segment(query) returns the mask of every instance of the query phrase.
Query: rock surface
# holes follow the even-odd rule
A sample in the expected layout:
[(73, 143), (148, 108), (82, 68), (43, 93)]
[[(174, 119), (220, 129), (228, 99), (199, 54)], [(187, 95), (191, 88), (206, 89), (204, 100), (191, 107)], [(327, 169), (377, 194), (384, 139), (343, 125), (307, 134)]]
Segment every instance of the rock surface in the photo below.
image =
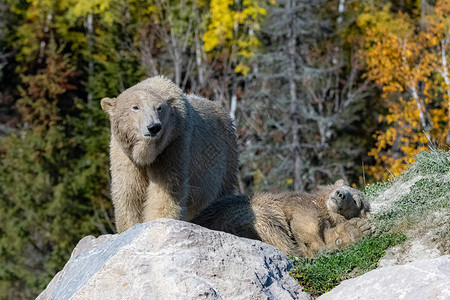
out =
[(450, 211), (444, 209), (424, 216), (414, 227), (406, 231), (407, 241), (401, 244), (386, 250), (386, 254), (378, 263), (378, 267), (383, 267), (395, 265), (401, 265), (418, 260), (436, 258), (449, 253), (446, 239), (442, 237), (445, 233), (445, 226), (450, 218)]
[(428, 259), (420, 260), (404, 265), (385, 267), (371, 271), (359, 277), (347, 280), (343, 282), (331, 291), (321, 296), (316, 300), (329, 300), (344, 299), (348, 300), (357, 299), (369, 299), (397, 300), (401, 299), (414, 300), (446, 300), (450, 299), (450, 255), (446, 255), (435, 259)]
[(258, 241), (240, 238), (222, 232), (212, 231), (190, 223), (166, 219), (160, 219), (149, 223), (139, 224), (119, 235), (108, 235), (95, 238), (91, 236), (82, 239), (74, 250), (70, 259), (62, 271), (57, 274), (37, 299), (180, 299), (311, 299), (288, 273), (291, 266), (289, 259), (274, 247)]

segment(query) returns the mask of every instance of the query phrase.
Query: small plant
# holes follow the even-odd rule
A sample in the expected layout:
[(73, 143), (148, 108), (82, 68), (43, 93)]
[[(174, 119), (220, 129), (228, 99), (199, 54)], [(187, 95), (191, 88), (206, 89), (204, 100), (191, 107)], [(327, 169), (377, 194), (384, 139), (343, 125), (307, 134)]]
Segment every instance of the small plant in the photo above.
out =
[(402, 176), (403, 180), (408, 180), (413, 177), (419, 175), (423, 176), (430, 175), (444, 175), (450, 173), (450, 151), (445, 151), (438, 149), (439, 150), (423, 151), (419, 152), (415, 157), (415, 162), (406, 170)]
[(406, 236), (402, 234), (385, 234), (378, 236), (372, 236), (364, 239), (359, 242), (340, 251), (329, 253), (324, 253), (315, 258), (293, 258), (294, 264), (291, 270), (291, 275), (298, 280), (301, 285), (305, 288), (305, 291), (315, 296), (321, 295), (329, 291), (339, 284), (343, 280), (358, 276), (376, 268), (376, 265), (380, 258), (384, 256), (386, 249), (406, 241)]
[(384, 213), (373, 214), (372, 221), (375, 228), (375, 232), (387, 232), (392, 229), (395, 225), (402, 223), (414, 223), (414, 220), (422, 216), (431, 210), (435, 211), (441, 208), (448, 208), (450, 205), (450, 183), (432, 178), (422, 178), (414, 183), (411, 187), (409, 193), (404, 195), (389, 208), (389, 210)]
[(366, 197), (370, 198), (374, 198), (378, 196), (391, 187), (394, 182), (393, 180), (388, 180), (390, 181), (383, 182), (379, 182), (372, 184), (366, 186), (363, 192), (365, 196)]

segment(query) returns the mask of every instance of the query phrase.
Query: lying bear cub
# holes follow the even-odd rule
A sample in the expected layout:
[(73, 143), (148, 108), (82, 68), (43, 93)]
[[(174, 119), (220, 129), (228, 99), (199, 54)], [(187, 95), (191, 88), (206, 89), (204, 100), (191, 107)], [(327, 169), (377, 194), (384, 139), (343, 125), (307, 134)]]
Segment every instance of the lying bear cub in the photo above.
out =
[(247, 238), (259, 240), (275, 246), (287, 255), (312, 257), (320, 251), (340, 248), (358, 240), (371, 232), (370, 225), (368, 221), (369, 206), (361, 192), (345, 185), (343, 180), (338, 180), (334, 185), (328, 186), (312, 193), (282, 193), (278, 194), (262, 193), (256, 194), (251, 198), (245, 195), (229, 195), (216, 200), (194, 218), (193, 222), (207, 228), (226, 232)]

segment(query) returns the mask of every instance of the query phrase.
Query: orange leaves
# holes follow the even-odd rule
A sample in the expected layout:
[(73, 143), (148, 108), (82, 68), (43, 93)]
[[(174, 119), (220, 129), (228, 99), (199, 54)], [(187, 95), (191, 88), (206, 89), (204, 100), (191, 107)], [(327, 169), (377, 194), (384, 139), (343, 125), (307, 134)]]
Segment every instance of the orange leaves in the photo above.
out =
[(381, 85), (386, 97), (390, 93), (398, 91), (402, 92), (407, 88), (415, 84), (418, 80), (422, 80), (428, 76), (433, 68), (434, 57), (429, 55), (426, 49), (433, 46), (431, 39), (423, 33), (416, 34), (412, 21), (407, 14), (400, 13), (393, 15), (386, 9), (370, 16), (364, 15), (364, 22), (359, 22), (359, 24), (371, 24), (371, 28), (366, 29), (366, 48), (364, 51), (368, 68), (367, 77), (372, 80)]
[[(450, 48), (443, 49), (443, 37), (450, 39), (450, 0), (439, 0), (436, 5), (436, 12), (421, 19), (415, 20), (407, 14), (399, 12), (393, 15), (387, 7), (381, 11), (368, 11), (359, 17), (358, 24), (366, 33), (366, 41), (363, 53), (366, 58), (367, 68), (366, 77), (372, 80), (381, 86), (383, 92), (382, 96), (388, 109), (387, 115), (378, 117), (379, 123), (387, 129), (376, 132), (376, 146), (368, 153), (376, 159), (376, 164), (369, 172), (377, 179), (386, 179), (389, 173), (399, 175), (419, 150), (427, 148), (430, 142), (433, 146), (441, 144), (448, 133), (448, 100), (450, 93), (450, 81), (444, 69), (448, 70), (446, 63)], [(447, 84), (442, 85), (442, 76)]]

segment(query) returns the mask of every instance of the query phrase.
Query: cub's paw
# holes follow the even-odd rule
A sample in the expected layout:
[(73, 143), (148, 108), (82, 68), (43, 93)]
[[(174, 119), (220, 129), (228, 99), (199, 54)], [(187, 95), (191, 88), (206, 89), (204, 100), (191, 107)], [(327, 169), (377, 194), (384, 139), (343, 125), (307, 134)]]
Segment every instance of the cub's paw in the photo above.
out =
[(346, 246), (361, 239), (363, 237), (371, 234), (372, 230), (371, 225), (367, 219), (358, 218), (354, 218), (347, 221), (337, 226), (334, 232), (335, 236), (334, 243), (338, 248)]
[(360, 239), (365, 236), (369, 235), (373, 232), (372, 231), (371, 225), (368, 219), (357, 218), (353, 218), (346, 222), (346, 228), (350, 234), (351, 239), (352, 241), (356, 241)]

